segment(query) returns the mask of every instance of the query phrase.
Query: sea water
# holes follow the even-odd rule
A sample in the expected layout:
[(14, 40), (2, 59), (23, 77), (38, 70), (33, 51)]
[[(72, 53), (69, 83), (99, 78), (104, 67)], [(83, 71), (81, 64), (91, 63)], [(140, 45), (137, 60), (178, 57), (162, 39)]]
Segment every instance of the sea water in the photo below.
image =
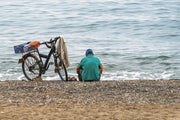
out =
[[(63, 36), (66, 43), (71, 64), (68, 69), (68, 75), (77, 77), (76, 70), (76, 66), (85, 55), (85, 51), (89, 48), (93, 49), (95, 57), (98, 57), (104, 66), (104, 69), (101, 80), (123, 80), (146, 79), (180, 79), (180, 0), (96, 0), (69, 0), (65, 1), (61, 0), (2, 0), (0, 6), (0, 80), (20, 80), (25, 78), (22, 71), (21, 64), (18, 64), (18, 59), (21, 58), (22, 54), (15, 54), (14, 51), (13, 46), (31, 41), (38, 40), (42, 42), (47, 41), (51, 38), (58, 36)], [(53, 80), (59, 79), (58, 75), (54, 73), (54, 66), (50, 66), (50, 68), (45, 75), (42, 76), (44, 80)], [(40, 46), (40, 52), (48, 54), (48, 49), (43, 46)]]

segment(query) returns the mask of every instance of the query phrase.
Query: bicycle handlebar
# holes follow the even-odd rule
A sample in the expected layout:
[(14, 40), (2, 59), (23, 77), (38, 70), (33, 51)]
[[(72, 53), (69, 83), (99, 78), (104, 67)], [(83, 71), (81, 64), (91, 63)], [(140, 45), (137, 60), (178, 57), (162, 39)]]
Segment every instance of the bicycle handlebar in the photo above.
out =
[(61, 37), (59, 36), (57, 37), (55, 37), (53, 41), (51, 37), (50, 41), (48, 41), (40, 43), (41, 44), (39, 45), (44, 44), (49, 48), (51, 48), (51, 46), (47, 44), (50, 44), (54, 42), (56, 43), (56, 41)]

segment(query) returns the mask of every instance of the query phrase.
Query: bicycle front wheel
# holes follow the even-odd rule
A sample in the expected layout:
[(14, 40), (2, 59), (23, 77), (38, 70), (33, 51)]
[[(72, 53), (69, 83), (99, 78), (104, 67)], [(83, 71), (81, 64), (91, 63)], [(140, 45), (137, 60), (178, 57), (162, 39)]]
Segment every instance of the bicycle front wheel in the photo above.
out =
[(55, 66), (56, 68), (55, 69), (61, 79), (61, 80), (66, 81), (68, 80), (68, 77), (66, 68), (63, 62), (60, 57), (57, 57), (57, 59), (55, 59)]
[(23, 60), (24, 59), (22, 63), (22, 69), (25, 76), (28, 80), (32, 81), (33, 79), (34, 78), (41, 77), (40, 63), (37, 61), (39, 61), (37, 57), (33, 54), (25, 54), (27, 55), (23, 56)]

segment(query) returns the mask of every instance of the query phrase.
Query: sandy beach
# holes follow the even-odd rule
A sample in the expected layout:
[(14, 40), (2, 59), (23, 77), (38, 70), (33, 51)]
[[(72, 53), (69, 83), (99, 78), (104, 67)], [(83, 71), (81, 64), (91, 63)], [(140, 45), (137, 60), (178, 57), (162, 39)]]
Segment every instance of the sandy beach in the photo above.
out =
[(77, 81), (71, 82), (55, 81), (41, 81), (37, 82), (21, 81), (13, 81), (11, 80), (7, 81), (0, 81), (0, 120), (30, 120), (34, 119), (39, 120), (102, 120), (180, 120), (180, 80), (138, 80), (110, 81), (88, 82), (81, 82)]

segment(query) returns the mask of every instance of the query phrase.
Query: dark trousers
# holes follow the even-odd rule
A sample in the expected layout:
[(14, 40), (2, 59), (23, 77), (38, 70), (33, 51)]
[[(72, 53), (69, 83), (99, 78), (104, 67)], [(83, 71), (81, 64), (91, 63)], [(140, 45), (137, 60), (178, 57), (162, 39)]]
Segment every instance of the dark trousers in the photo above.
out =
[(78, 77), (79, 81), (82, 81), (82, 70), (81, 68), (78, 72)]

